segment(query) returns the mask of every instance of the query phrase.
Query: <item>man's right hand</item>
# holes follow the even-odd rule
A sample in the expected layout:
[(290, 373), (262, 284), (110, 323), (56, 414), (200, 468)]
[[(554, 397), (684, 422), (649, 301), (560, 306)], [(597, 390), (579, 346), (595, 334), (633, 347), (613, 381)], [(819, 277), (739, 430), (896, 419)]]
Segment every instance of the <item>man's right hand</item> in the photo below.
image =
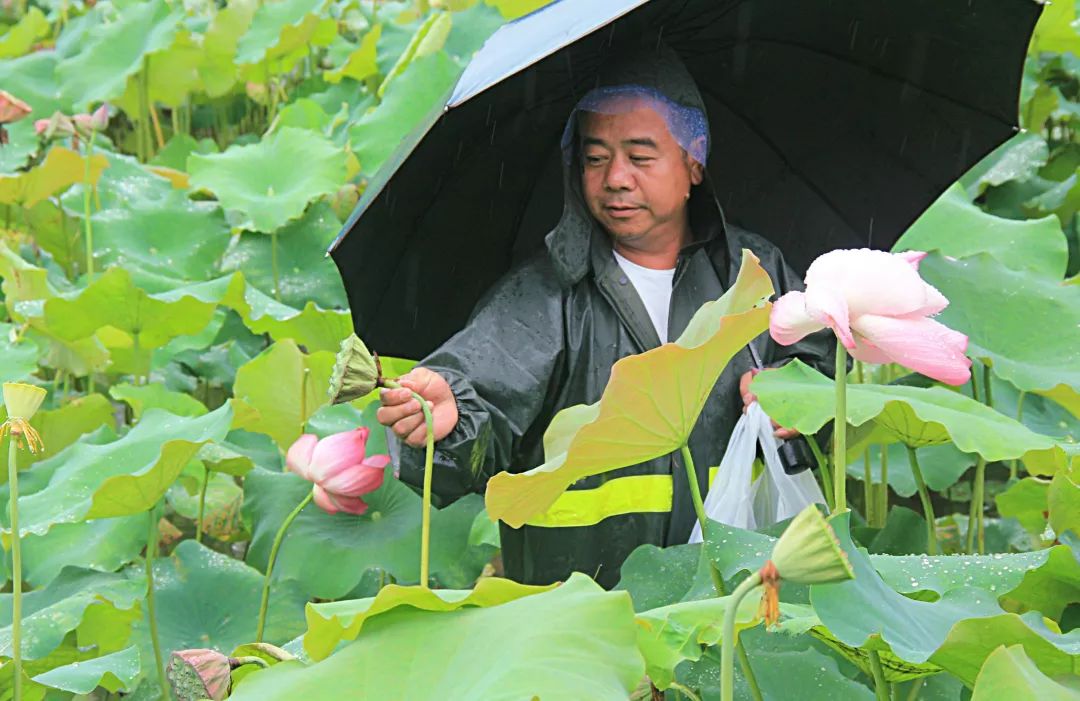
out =
[(426, 368), (417, 367), (397, 380), (403, 389), (383, 389), (380, 393), (382, 407), (378, 409), (376, 417), (380, 424), (388, 427), (409, 445), (416, 447), (424, 447), (426, 436), (425, 418), (421, 406), (409, 391), (415, 392), (428, 401), (433, 417), (435, 441), (440, 440), (450, 433), (458, 421), (458, 411), (455, 399), (448, 383), (441, 375)]

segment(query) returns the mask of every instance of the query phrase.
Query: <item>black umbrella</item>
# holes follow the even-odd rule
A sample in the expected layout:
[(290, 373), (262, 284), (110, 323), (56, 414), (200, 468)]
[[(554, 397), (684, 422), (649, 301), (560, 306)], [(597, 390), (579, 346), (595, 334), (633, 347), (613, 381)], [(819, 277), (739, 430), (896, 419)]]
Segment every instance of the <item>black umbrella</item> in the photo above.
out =
[(331, 250), (344, 279), (357, 332), (381, 353), (419, 359), (460, 328), (482, 293), (519, 258), (535, 249), (558, 220), (562, 205), (559, 139), (572, 105), (593, 85), (603, 60), (617, 52), (654, 50), (662, 43), (676, 50), (694, 76), (705, 99), (713, 138), (709, 169), (728, 220), (771, 239), (801, 269), (822, 251), (844, 247), (889, 248), (906, 228), (952, 181), (1017, 130), (1017, 102), (1026, 48), (1042, 5), (1026, 0), (562, 0), (498, 29), (473, 59), (452, 92), (403, 143), (368, 188)]

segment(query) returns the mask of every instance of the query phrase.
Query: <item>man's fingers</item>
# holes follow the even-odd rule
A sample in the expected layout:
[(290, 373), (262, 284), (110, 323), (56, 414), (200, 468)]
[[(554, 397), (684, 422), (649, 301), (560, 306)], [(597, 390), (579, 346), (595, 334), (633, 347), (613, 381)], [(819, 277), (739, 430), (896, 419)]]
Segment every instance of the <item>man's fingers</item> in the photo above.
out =
[(423, 425), (412, 431), (405, 440), (408, 445), (418, 448), (423, 447), (426, 443), (426, 427)]
[(380, 402), (385, 406), (390, 406), (402, 404), (412, 399), (412, 395), (408, 389), (384, 389), (380, 391)]
[(414, 415), (403, 418), (393, 424), (392, 430), (399, 438), (406, 438), (419, 427), (424, 426), (425, 422), (423, 415), (418, 413)]
[(779, 428), (774, 431), (774, 435), (777, 439), (784, 440), (788, 440), (800, 436), (800, 432), (795, 429)]
[(420, 415), (422, 421), (422, 412), (418, 401), (410, 397), (408, 401), (400, 404), (384, 405), (377, 410), (376, 417), (380, 424), (387, 426), (391, 426), (403, 419), (415, 415)]

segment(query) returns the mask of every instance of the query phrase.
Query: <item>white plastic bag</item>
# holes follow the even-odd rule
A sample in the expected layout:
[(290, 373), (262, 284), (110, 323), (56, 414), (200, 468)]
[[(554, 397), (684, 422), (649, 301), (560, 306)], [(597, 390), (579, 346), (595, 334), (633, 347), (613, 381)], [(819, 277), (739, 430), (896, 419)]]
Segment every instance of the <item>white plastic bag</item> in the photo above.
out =
[[(788, 475), (784, 470), (778, 455), (778, 442), (774, 435), (770, 419), (757, 402), (753, 402), (735, 426), (716, 476), (704, 502), (707, 518), (735, 527), (752, 530), (766, 527), (796, 515), (811, 503), (825, 503), (825, 499), (811, 471), (807, 470), (794, 475)], [(756, 480), (751, 481), (756, 449), (760, 442), (765, 460), (765, 468)], [(701, 526), (695, 525), (689, 543), (702, 542)]]

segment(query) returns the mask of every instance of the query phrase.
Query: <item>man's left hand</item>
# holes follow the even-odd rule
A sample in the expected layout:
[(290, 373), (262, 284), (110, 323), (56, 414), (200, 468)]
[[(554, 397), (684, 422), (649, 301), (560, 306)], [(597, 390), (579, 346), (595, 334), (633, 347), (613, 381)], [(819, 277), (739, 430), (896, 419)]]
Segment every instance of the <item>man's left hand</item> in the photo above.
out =
[[(743, 402), (743, 412), (758, 398), (750, 390), (750, 384), (754, 376), (762, 371), (756, 368), (748, 371), (740, 378), (739, 389)], [(802, 435), (795, 429), (782, 427), (775, 421), (771, 421), (774, 428), (774, 436), (780, 440), (788, 440)]]

